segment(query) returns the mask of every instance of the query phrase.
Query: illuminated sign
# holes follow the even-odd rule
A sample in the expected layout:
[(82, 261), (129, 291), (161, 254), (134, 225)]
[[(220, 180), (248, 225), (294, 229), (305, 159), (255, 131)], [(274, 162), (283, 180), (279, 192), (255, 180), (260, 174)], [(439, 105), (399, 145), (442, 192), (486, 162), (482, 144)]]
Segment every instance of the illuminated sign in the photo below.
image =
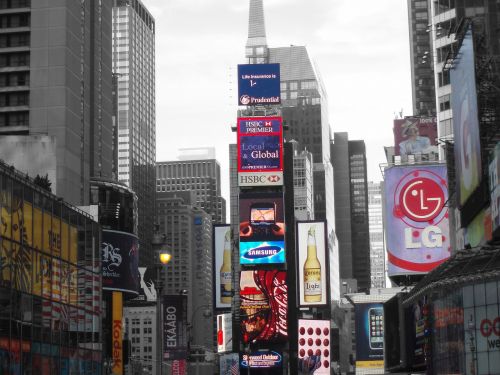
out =
[(238, 174), (238, 185), (243, 187), (252, 186), (279, 186), (283, 185), (283, 172), (277, 171), (275, 172), (246, 172)]
[(166, 360), (172, 360), (187, 359), (187, 295), (163, 295), (163, 358)]
[(240, 64), (238, 67), (238, 105), (248, 106), (261, 105), (275, 105), (280, 104), (281, 100), (280, 91), (280, 64)]
[(230, 225), (216, 225), (213, 229), (213, 236), (214, 242), (213, 246), (214, 252), (215, 278), (214, 276), (215, 288), (215, 307), (218, 309), (231, 309), (232, 293), (232, 265), (231, 261), (232, 249), (232, 237)]
[(383, 368), (384, 364), (383, 360), (384, 356), (383, 352), (384, 346), (383, 309), (383, 305), (374, 303), (355, 304), (355, 324), (356, 346), (356, 367), (365, 368)]
[(299, 296), (299, 306), (323, 305), (327, 304), (327, 276), (328, 272), (326, 259), (327, 259), (325, 235), (325, 222), (297, 222), (297, 229), (298, 269), (298, 279), (297, 277)]
[(385, 205), (387, 221), (386, 229), (388, 260), (388, 276), (421, 273), (427, 273), (450, 257), (448, 210), (445, 204), (448, 198), (448, 193), (446, 177), (446, 167), (442, 165), (422, 166), (394, 167), (385, 170)]
[(218, 353), (229, 352), (232, 350), (232, 315), (228, 313), (229, 314), (223, 314), (217, 315), (217, 349)]
[(284, 220), (283, 193), (241, 193), (239, 197), (240, 228), (239, 232), (240, 264), (245, 265), (272, 264), (285, 263), (285, 244), (284, 237), (285, 231)]
[(112, 370), (113, 374), (119, 375), (123, 375), (123, 349), (122, 345), (123, 337), (122, 315), (123, 307), (123, 298), (121, 292), (113, 292), (112, 295), (112, 352), (113, 363)]
[(331, 358), (330, 335), (330, 320), (309, 320), (299, 319), (298, 324), (299, 339), (298, 346), (298, 358), (299, 372), (305, 374), (326, 375), (330, 375)]
[(249, 354), (242, 354), (240, 363), (242, 368), (281, 368), (283, 363), (283, 359), (281, 354), (277, 352), (273, 351), (259, 351)]
[(282, 271), (268, 271), (260, 270), (258, 271), (242, 271), (240, 279), (240, 327), (244, 343), (273, 342), (284, 342), (288, 337), (288, 290), (286, 282), (286, 272)]
[(402, 157), (412, 155), (438, 154), (437, 139), (437, 117), (408, 117), (403, 119), (394, 119), (394, 129), (393, 127), (395, 146), (395, 155), (401, 155)]

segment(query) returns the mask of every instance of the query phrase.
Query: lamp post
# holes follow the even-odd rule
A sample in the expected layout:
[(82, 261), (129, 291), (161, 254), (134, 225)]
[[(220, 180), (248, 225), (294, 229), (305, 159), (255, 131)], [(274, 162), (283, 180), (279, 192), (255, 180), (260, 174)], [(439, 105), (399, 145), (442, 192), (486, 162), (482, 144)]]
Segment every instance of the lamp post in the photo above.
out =
[(167, 265), (171, 261), (172, 255), (165, 251), (158, 251), (156, 255), (157, 263), (156, 262), (157, 279), (156, 277), (157, 288), (156, 319), (156, 323), (157, 327), (156, 331), (157, 337), (157, 343), (156, 348), (157, 352), (156, 371), (156, 375), (162, 375), (163, 348), (163, 335), (161, 307), (161, 297), (163, 293), (163, 289), (161, 281), (161, 272), (162, 267)]

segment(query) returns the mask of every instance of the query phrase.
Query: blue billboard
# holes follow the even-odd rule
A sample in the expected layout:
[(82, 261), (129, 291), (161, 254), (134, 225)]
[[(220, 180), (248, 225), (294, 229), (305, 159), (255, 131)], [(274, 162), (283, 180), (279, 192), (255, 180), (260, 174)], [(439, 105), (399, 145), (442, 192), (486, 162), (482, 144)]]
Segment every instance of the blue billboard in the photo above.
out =
[(283, 148), (282, 121), (281, 117), (252, 117), (248, 118), (238, 118), (237, 138), (238, 158), (238, 172), (274, 172), (283, 170), (283, 161), (282, 154)]
[(252, 106), (255, 105), (273, 105), (280, 104), (281, 100), (280, 93), (280, 64), (243, 64), (238, 66), (238, 105)]

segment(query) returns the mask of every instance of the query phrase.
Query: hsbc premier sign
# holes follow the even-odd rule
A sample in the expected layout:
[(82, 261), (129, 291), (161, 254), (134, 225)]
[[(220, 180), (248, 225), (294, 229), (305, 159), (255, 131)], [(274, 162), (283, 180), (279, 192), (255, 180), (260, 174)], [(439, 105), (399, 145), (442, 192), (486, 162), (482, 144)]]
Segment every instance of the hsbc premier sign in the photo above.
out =
[(246, 118), (238, 118), (237, 136), (238, 164), (238, 176), (239, 186), (254, 186), (283, 185), (283, 145), (282, 122), (281, 117), (248, 117)]

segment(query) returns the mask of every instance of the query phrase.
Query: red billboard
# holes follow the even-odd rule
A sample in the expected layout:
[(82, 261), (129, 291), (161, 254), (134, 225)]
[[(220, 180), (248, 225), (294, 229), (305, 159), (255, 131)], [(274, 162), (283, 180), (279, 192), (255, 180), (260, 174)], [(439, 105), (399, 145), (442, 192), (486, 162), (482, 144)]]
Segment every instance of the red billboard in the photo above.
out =
[(330, 337), (330, 320), (311, 320), (299, 319), (298, 324), (298, 357), (299, 373), (301, 374), (330, 375), (331, 358)]
[(403, 119), (394, 119), (394, 129), (393, 127), (394, 137), (395, 155), (401, 155), (401, 156), (438, 153), (437, 140), (437, 117), (408, 117)]
[(288, 290), (286, 282), (286, 272), (282, 271), (275, 271), (258, 270), (254, 271), (242, 271), (240, 279), (240, 326), (244, 343), (273, 342), (284, 342), (288, 337), (288, 328), (287, 324), (288, 314)]
[(434, 165), (430, 166), (393, 167), (385, 169), (385, 204), (386, 220), (385, 224), (386, 232), (388, 260), (388, 275), (391, 276), (427, 273), (450, 257), (450, 250), (448, 208), (445, 204), (448, 200), (447, 171), (445, 165)]

